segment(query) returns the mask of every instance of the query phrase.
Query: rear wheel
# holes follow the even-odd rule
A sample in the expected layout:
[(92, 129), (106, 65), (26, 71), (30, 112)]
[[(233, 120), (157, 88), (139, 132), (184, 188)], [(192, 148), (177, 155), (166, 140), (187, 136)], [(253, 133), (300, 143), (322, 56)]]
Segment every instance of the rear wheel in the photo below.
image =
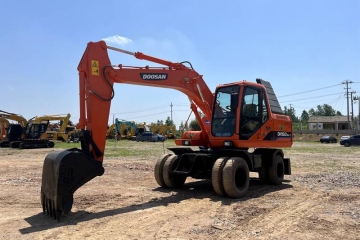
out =
[(155, 165), (154, 174), (155, 175), (155, 179), (159, 186), (164, 187), (166, 186), (164, 181), (163, 174), (163, 170), (164, 164), (167, 158), (171, 156), (171, 154), (164, 154), (163, 156), (158, 159)]
[(177, 155), (173, 155), (173, 156), (167, 158), (165, 161), (163, 169), (163, 177), (165, 185), (170, 188), (177, 188), (181, 187), (184, 183), (186, 179), (186, 175), (183, 175), (173, 174), (172, 171), (175, 170), (178, 163), (179, 159)]
[(223, 170), (223, 183), (224, 189), (226, 193), (229, 197), (238, 198), (245, 196), (248, 190), (250, 178), (249, 177), (249, 170), (248, 166), (246, 162), (243, 158), (238, 157), (234, 157), (227, 160)]
[(53, 148), (55, 144), (54, 142), (50, 141), (48, 143), (48, 147), (51, 148)]
[(267, 184), (269, 182), (268, 171), (268, 167), (265, 165), (264, 165), (259, 169), (258, 174), (259, 178), (261, 183)]
[(212, 177), (211, 175), (212, 184), (214, 191), (218, 194), (222, 196), (225, 196), (226, 194), (223, 184), (223, 169), (227, 159), (229, 158), (225, 157), (221, 157), (223, 158), (218, 158), (214, 164), (212, 170)]
[(269, 182), (272, 184), (278, 185), (281, 184), (284, 178), (284, 166), (283, 159), (281, 155), (276, 155), (272, 162), (271, 166), (269, 166), (268, 172)]

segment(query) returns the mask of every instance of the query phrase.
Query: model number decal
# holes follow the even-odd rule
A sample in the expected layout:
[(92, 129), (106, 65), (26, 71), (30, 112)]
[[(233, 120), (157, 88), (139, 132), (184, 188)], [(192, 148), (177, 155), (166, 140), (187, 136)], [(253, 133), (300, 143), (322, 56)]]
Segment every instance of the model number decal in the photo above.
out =
[(291, 133), (285, 132), (277, 132), (277, 136), (280, 137), (291, 137)]

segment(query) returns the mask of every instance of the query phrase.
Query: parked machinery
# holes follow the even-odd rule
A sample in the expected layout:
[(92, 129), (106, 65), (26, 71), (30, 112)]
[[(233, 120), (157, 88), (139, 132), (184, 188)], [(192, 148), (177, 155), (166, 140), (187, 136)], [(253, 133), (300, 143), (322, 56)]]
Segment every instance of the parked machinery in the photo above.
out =
[[(250, 179), (249, 171), (258, 172), (261, 181), (272, 184), (281, 184), (285, 174), (291, 174), (290, 161), (279, 148), (292, 146), (292, 123), (289, 116), (284, 115), (270, 83), (256, 78), (256, 83), (244, 81), (218, 85), (213, 93), (208, 87), (200, 74), (195, 71), (189, 62), (174, 63), (146, 55), (139, 52), (134, 53), (109, 46), (103, 41), (98, 42), (89, 42), (78, 67), (80, 94), (80, 112), (79, 127), (82, 131), (81, 142), (81, 149), (73, 149), (51, 152), (46, 156), (43, 167), (41, 195), (42, 210), (59, 220), (62, 213), (68, 213), (72, 208), (74, 191), (95, 177), (104, 174), (103, 162), (107, 126), (111, 100), (114, 96), (113, 83), (124, 83), (176, 89), (186, 94), (191, 102), (191, 107), (202, 130), (183, 134), (183, 138), (175, 139), (177, 147), (168, 149), (174, 154), (165, 154), (156, 162), (154, 174), (157, 182), (161, 187), (177, 188), (183, 185), (187, 177), (199, 179), (211, 179), (214, 191), (220, 195), (236, 198), (242, 197), (247, 193)], [(111, 49), (162, 65), (164, 67), (131, 67), (111, 64), (106, 49)], [(198, 107), (204, 115), (202, 120)], [(200, 146), (199, 150), (190, 147)], [(251, 148), (255, 151), (247, 151)]]
[(6, 129), (10, 126), (10, 122), (7, 119), (0, 117), (0, 144), (6, 137), (6, 133), (7, 135)]
[[(37, 148), (50, 148), (54, 147), (55, 143), (54, 142), (49, 140), (50, 139), (43, 138), (44, 135), (43, 135), (46, 131), (49, 124), (49, 120), (42, 120), (42, 121), (38, 123), (30, 122), (30, 120), (26, 126), (26, 127), (24, 132), (19, 140), (15, 140), (10, 142), (9, 146), (12, 148), (28, 149)], [(12, 133), (11, 130), (8, 133), (9, 136), (13, 135), (13, 131)]]
[(176, 126), (174, 125), (169, 126), (165, 124), (152, 123), (148, 126), (150, 127), (150, 131), (154, 133), (157, 133), (162, 135), (168, 139), (175, 139), (176, 137)]
[(115, 121), (115, 122), (117, 125), (119, 130), (118, 132), (122, 139), (126, 139), (131, 140), (134, 136), (138, 135), (135, 133), (139, 133), (140, 130), (144, 128), (144, 125), (140, 124), (140, 125), (135, 123), (135, 122), (124, 120), (120, 120), (116, 118)]
[(131, 139), (138, 134), (144, 132), (146, 127), (145, 123), (143, 124), (137, 124), (133, 122), (125, 120), (119, 120), (117, 117), (114, 121), (116, 122), (108, 127), (106, 134), (107, 138), (108, 139), (112, 139), (116, 137), (118, 139), (116, 140), (123, 139)]
[(69, 132), (75, 129), (75, 127), (73, 126), (69, 126), (70, 119), (71, 115), (69, 114), (65, 114), (67, 115), (52, 115), (36, 116), (34, 120), (33, 119), (33, 123), (39, 123), (44, 120), (53, 121), (60, 121), (59, 128), (54, 128), (46, 131), (41, 138), (45, 138), (51, 140), (55, 140), (62, 141), (66, 142), (68, 140), (69, 136)]
[[(8, 147), (10, 146), (10, 142), (15, 141), (19, 141), (23, 138), (23, 134), (25, 129), (28, 122), (23, 116), (18, 114), (6, 112), (7, 111), (0, 110), (0, 118), (5, 119), (7, 122), (8, 126), (6, 127), (2, 127), (0, 142), (0, 147)], [(18, 124), (10, 123), (9, 120), (16, 121), (17, 123)]]

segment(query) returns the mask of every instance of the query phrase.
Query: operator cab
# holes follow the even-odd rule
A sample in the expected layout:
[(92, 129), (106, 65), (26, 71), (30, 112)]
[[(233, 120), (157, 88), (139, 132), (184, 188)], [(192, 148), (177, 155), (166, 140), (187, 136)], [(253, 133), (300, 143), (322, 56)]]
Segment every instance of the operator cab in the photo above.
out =
[(239, 136), (238, 139), (243, 140), (248, 140), (269, 118), (269, 110), (267, 105), (266, 94), (264, 88), (255, 86), (257, 85), (236, 84), (219, 87), (216, 91), (215, 96), (216, 96), (212, 120), (211, 132), (214, 137), (231, 137), (235, 134)]

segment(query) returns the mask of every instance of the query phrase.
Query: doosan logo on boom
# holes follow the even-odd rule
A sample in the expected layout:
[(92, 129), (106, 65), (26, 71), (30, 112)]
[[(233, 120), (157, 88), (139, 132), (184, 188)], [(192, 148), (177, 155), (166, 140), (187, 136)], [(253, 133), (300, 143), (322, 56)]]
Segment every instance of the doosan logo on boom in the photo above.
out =
[(164, 73), (151, 73), (153, 74), (147, 73), (140, 73), (141, 79), (146, 80), (166, 80), (168, 78), (168, 74)]

